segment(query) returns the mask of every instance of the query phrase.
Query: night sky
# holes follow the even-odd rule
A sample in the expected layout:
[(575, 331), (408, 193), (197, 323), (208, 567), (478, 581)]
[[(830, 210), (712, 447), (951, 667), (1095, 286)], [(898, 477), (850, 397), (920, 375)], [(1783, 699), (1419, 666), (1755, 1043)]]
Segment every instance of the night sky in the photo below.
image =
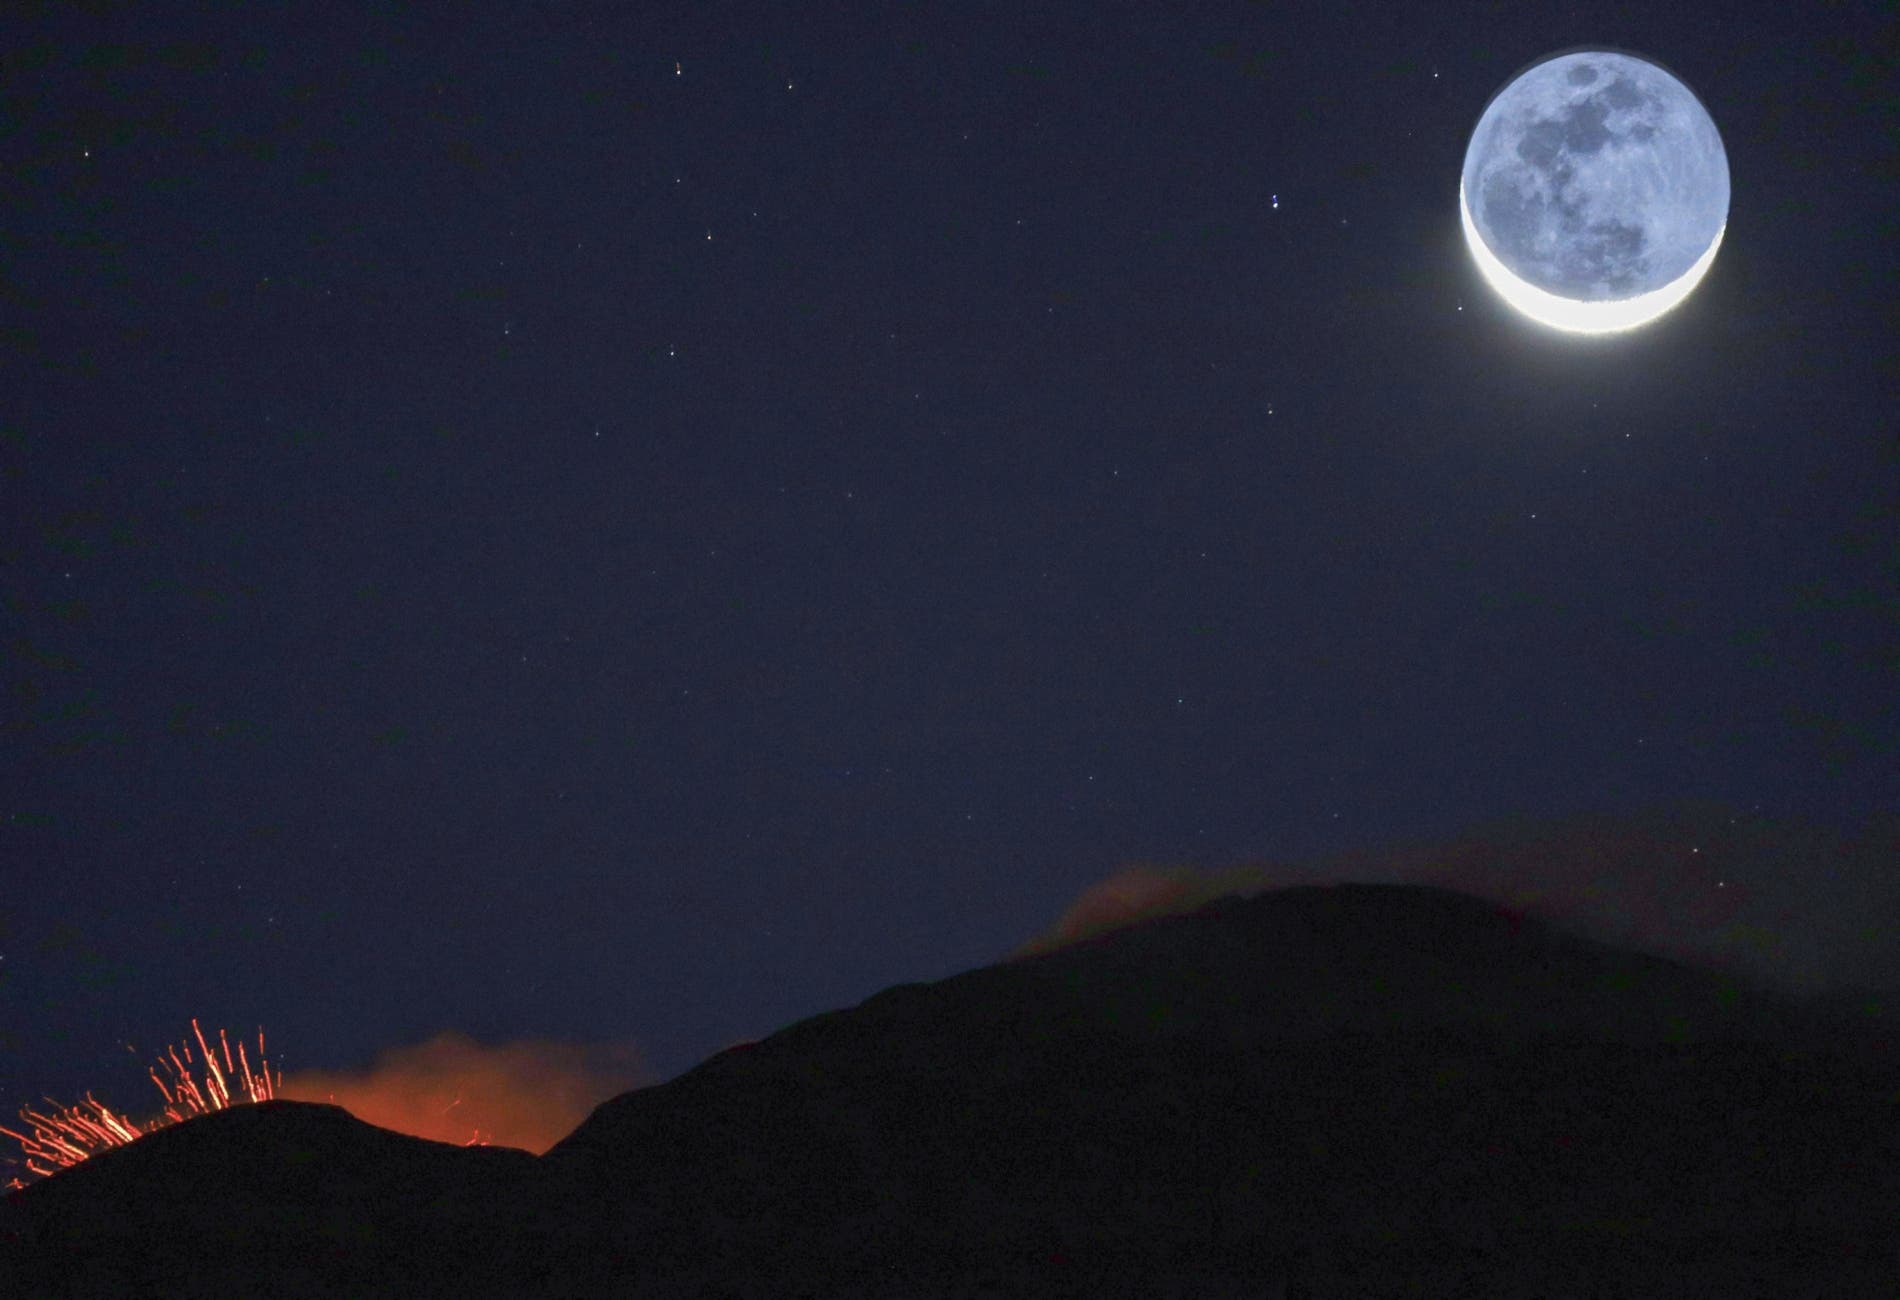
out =
[[(1896, 444), (1895, 27), (1876, 6), (1741, 5), (1715, 24), (1689, 6), (1328, 4), (1299, 5), (983, 7), (534, 4), (257, 10), (191, 19), (169, 5), (52, 7), (7, 20), (0, 84), (0, 1123), (43, 1095), (145, 1107), (154, 1052), (202, 1024), (268, 1034), (275, 1066), (348, 1071), (452, 1029), (479, 1044), (613, 1045), (647, 1082), (807, 1015), (1003, 958), (1129, 864), (1376, 878), (1507, 823), (1536, 842), (1542, 889), (1611, 889), (1665, 943), (1677, 922), (1833, 979), (1898, 978), (1890, 882), (1900, 814)], [(1683, 307), (1631, 335), (1581, 340), (1525, 322), (1480, 280), (1460, 234), (1456, 191), (1467, 138), (1491, 95), (1533, 59), (1581, 43), (1627, 48), (1665, 64), (1707, 104), (1727, 147), (1734, 199), (1715, 267)], [(1654, 877), (1674, 903), (1629, 903)]]

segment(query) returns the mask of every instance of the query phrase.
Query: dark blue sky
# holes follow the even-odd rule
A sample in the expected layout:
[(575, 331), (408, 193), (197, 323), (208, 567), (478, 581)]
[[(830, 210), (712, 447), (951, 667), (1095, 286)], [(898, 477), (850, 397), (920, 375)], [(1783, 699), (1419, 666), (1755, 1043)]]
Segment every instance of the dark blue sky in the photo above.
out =
[[(438, 1032), (635, 1044), (658, 1077), (801, 1016), (999, 958), (1125, 862), (1300, 862), (1458, 837), (1482, 822), (1711, 803), (1806, 843), (1888, 826), (1900, 806), (1896, 690), (1893, 70), (1873, 4), (1820, 14), (1764, 2), (1716, 23), (1676, 5), (1218, 5), (1158, 18), (1149, 6), (794, 8), (563, 4), (258, 11), (201, 19), (161, 5), (13, 20), (0, 69), (0, 604), (7, 684), (0, 733), (0, 1120), (43, 1093), (143, 1102), (145, 1058), (190, 1022), (268, 1028), (283, 1065), (345, 1067)], [(1669, 66), (1707, 103), (1728, 148), (1734, 203), (1715, 268), (1685, 306), (1638, 334), (1580, 342), (1523, 323), (1482, 285), (1461, 242), (1455, 196), (1466, 139), (1490, 96), (1530, 60), (1584, 42), (1634, 49)], [(1867, 920), (1823, 855), (1751, 861), (1755, 888), (1817, 934)]]

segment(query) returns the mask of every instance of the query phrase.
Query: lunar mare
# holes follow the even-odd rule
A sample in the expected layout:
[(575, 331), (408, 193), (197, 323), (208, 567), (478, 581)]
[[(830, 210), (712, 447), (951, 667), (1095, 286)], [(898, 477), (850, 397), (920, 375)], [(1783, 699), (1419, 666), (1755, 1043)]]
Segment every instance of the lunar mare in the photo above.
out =
[(1468, 246), (1482, 274), (1514, 309), (1553, 328), (1584, 333), (1607, 333), (1648, 323), (1682, 301), (1709, 270), (1725, 232), (1729, 195), (1726, 155), (1712, 119), (1688, 88), (1663, 69), (1632, 55), (1588, 50), (1543, 60), (1515, 78), (1486, 108), (1468, 145), (1460, 187), (1460, 215)]

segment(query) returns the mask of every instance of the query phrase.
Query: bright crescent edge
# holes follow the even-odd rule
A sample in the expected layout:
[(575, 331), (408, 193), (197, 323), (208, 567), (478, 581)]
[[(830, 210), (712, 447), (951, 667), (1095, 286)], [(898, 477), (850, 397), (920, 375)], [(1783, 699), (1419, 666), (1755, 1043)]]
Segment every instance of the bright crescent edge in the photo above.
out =
[(1714, 260), (1726, 229), (1726, 222), (1719, 228), (1704, 253), (1677, 279), (1657, 289), (1625, 299), (1588, 301), (1567, 299), (1537, 287), (1518, 277), (1493, 254), (1479, 233), (1469, 211), (1464, 182), (1461, 177), (1459, 192), (1461, 220), (1468, 247), (1483, 276), (1507, 303), (1532, 320), (1558, 330), (1584, 334), (1603, 334), (1625, 331), (1649, 323), (1683, 301), (1704, 276)]

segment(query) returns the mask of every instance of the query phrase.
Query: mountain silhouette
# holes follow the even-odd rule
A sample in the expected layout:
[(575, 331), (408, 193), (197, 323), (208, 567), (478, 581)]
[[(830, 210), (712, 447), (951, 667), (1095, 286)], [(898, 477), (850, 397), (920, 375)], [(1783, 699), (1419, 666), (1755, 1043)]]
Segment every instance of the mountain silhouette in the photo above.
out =
[(546, 1154), (436, 1144), (370, 1127), (335, 1106), (270, 1101), (166, 1128), (10, 1195), (0, 1214), (0, 1295), (213, 1294), (397, 1296), (882, 1297), (1895, 1296), (1900, 1278), (1900, 1041), (1874, 995), (1811, 1005), (1677, 962), (1607, 945), (1450, 890), (1410, 885), (1305, 886), (1233, 899), (928, 984), (904, 985), (713, 1057), (672, 1081), (612, 1098)]

